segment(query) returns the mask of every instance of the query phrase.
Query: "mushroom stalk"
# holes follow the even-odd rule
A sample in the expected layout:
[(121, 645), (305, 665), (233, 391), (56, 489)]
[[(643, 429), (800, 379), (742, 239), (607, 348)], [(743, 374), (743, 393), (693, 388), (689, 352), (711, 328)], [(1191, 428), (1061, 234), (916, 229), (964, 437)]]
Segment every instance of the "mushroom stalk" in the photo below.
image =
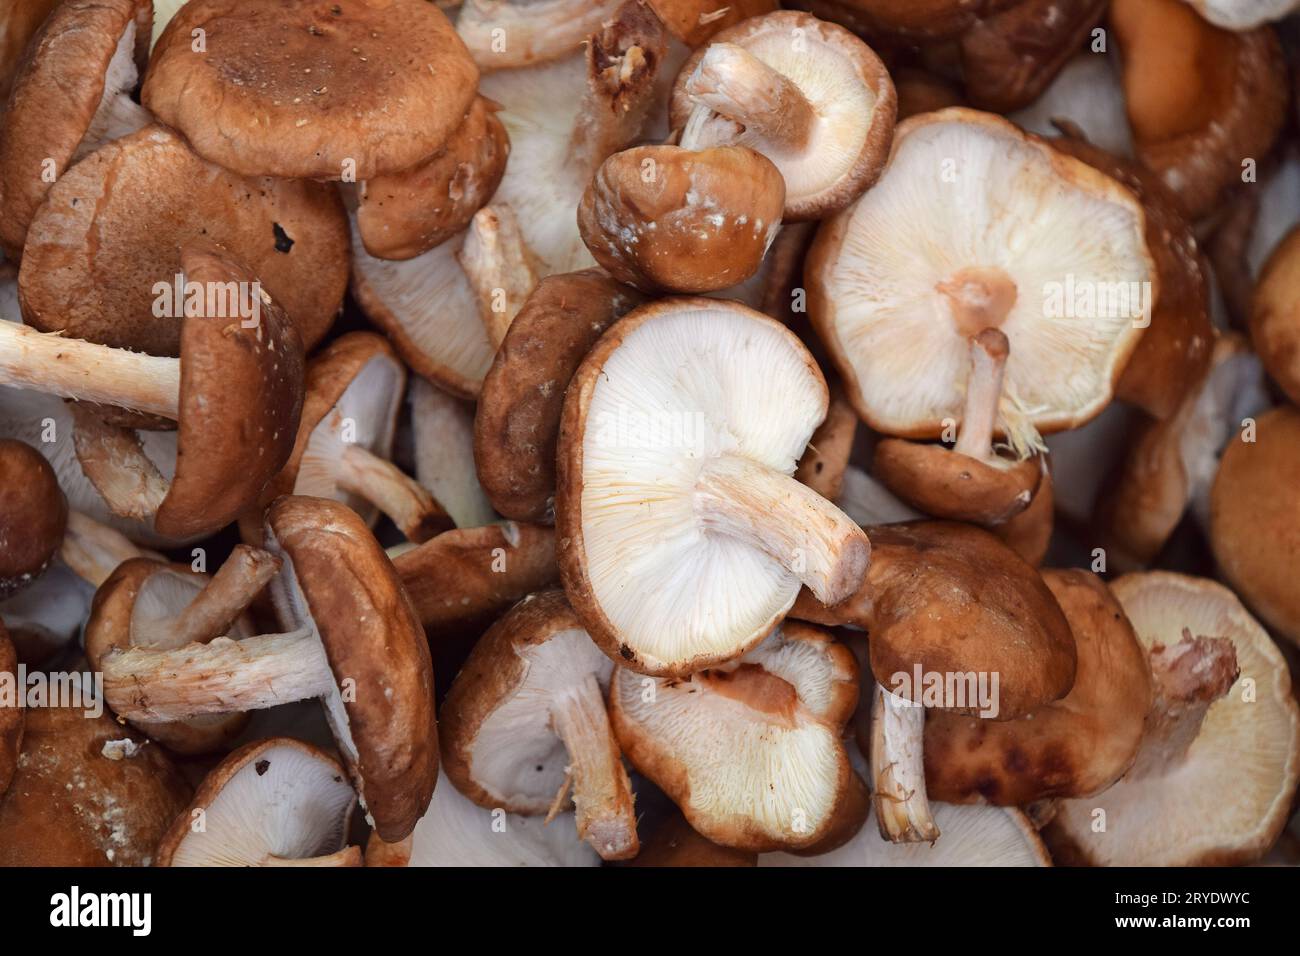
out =
[(222, 636), (206, 644), (191, 644), (172, 649), (137, 647), (114, 651), (103, 659), (104, 697), (117, 715), (126, 720), (177, 721), (205, 714), (225, 714), (265, 708), (326, 695), (336, 686), (322, 645), (311, 629), (306, 628), (291, 632), (256, 636), (237, 641)]
[(862, 583), (869, 562), (870, 545), (864, 531), (826, 499), (791, 477), (745, 458), (726, 456), (705, 463), (696, 481), (694, 498), (695, 512), (707, 530), (739, 538), (761, 549), (791, 571), (824, 604), (833, 606), (854, 593)]
[[(792, 151), (804, 150), (808, 145), (815, 118), (814, 110), (808, 100), (793, 82), (742, 47), (731, 43), (715, 43), (708, 47), (700, 62), (685, 84), (685, 90), (694, 102), (744, 127), (780, 149)], [(683, 147), (693, 148), (683, 140)]]
[(180, 647), (192, 643), (203, 644), (227, 633), (235, 621), (277, 573), (282, 563), (279, 558), (264, 550), (241, 544), (235, 547), (230, 555), (203, 589), (179, 615), (167, 644), (154, 646)]
[(341, 455), (335, 481), (340, 489), (369, 501), (390, 517), (411, 542), (419, 544), (454, 526), (446, 512), (425, 488), (390, 462), (375, 455), (360, 445), (348, 444)]
[(261, 865), (267, 867), (321, 867), (330, 868), (359, 867), (363, 865), (360, 847), (350, 846), (331, 854), (320, 856), (300, 859), (286, 858), (272, 855), (265, 858)]
[(139, 548), (117, 530), (102, 524), (78, 511), (70, 510), (64, 538), (60, 546), (59, 556), (65, 565), (76, 574), (98, 588), (122, 562), (133, 558), (148, 557), (163, 560), (162, 556)]
[(552, 702), (551, 715), (555, 730), (564, 743), (569, 759), (578, 834), (606, 860), (626, 859), (636, 855), (639, 848), (630, 786), (608, 718), (604, 698), (594, 675), (588, 674), (582, 682)]
[(156, 513), (169, 492), (169, 483), (144, 452), (138, 435), (134, 430), (105, 422), (92, 410), (75, 403), (72, 408), (74, 426), (73, 440), (77, 458), (87, 478), (115, 515), (138, 520), (146, 519)]
[(1002, 392), (1004, 372), (1009, 352), (1009, 343), (1004, 333), (994, 328), (985, 328), (970, 341), (971, 364), (967, 382), (963, 418), (954, 451), (975, 459), (988, 460), (992, 455), (992, 444)]
[(0, 384), (31, 389), (68, 398), (103, 403), (177, 420), (179, 412), (180, 365), (179, 359), (148, 355), (65, 337), (57, 333), (43, 333), (18, 323), (0, 322)]
[(899, 699), (880, 685), (874, 684), (870, 738), (870, 768), (873, 779), (873, 798), (879, 830), (884, 839), (894, 842), (933, 842), (941, 835), (929, 808), (924, 773), (923, 749), (925, 710), (921, 705)]
[(537, 270), (515, 215), (506, 204), (481, 208), (472, 219), (461, 249), (457, 256), (475, 294), (481, 319), (494, 349), (499, 346), (514, 319), (539, 281)]

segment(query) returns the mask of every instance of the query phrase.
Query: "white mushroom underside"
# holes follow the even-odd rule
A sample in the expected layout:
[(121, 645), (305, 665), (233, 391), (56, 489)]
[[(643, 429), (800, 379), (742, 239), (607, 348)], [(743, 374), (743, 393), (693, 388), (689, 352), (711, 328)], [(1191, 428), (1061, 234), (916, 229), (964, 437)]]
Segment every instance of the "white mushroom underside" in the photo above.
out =
[(118, 43), (105, 76), (105, 84), (100, 103), (73, 158), (74, 163), (111, 140), (125, 136), (148, 125), (153, 119), (149, 112), (129, 98), (137, 83), (138, 75), (134, 58), (136, 23), (131, 19)]
[[(1144, 647), (1178, 644), (1185, 627), (1195, 636), (1230, 638), (1235, 647), (1241, 675), (1228, 693), (1210, 706), (1199, 734), (1182, 763), (1164, 775), (1135, 780), (1124, 779), (1096, 797), (1061, 802), (1054, 821), (1100, 865), (1160, 866), (1181, 864), (1217, 850), (1254, 845), (1283, 806), (1289, 805), (1298, 768), (1294, 765), (1298, 728), (1294, 708), (1282, 705), (1291, 692), (1287, 664), (1266, 633), (1229, 591), (1215, 584), (1211, 595), (1177, 574), (1153, 573), (1119, 580), (1112, 586)], [(1093, 832), (1097, 809), (1104, 810), (1105, 832)], [(1244, 700), (1247, 680), (1256, 682), (1255, 701)], [(1289, 774), (1290, 786), (1278, 785)]]
[(496, 709), (481, 725), (470, 755), (472, 775), (481, 787), (511, 806), (537, 815), (546, 813), (565, 779), (569, 759), (565, 746), (552, 725), (551, 703), (568, 690), (579, 688), (589, 674), (595, 676), (603, 691), (607, 687), (613, 664), (581, 629), (559, 632), (544, 643), (525, 648), (520, 655), (524, 665), (524, 672), (513, 696)]
[(730, 311), (691, 310), (658, 317), (637, 327), (606, 362), (592, 394), (583, 442), (582, 524), (589, 579), (598, 602), (624, 642), (647, 656), (667, 661), (728, 652), (760, 635), (796, 598), (800, 582), (782, 563), (745, 542), (702, 530), (693, 505), (695, 482), (705, 462), (726, 455), (744, 457), (788, 476), (825, 412), (825, 393), (793, 341), (781, 330)]
[[(1052, 170), (1046, 149), (1029, 145), (1010, 134), (951, 120), (922, 126), (900, 140), (885, 175), (850, 211), (851, 222), (836, 266), (826, 277), (837, 320), (836, 335), (856, 375), (856, 384), (880, 428), (898, 432), (960, 418), (969, 363), (969, 343), (953, 321), (949, 300), (935, 288), (966, 268), (1000, 268), (1016, 284), (1017, 298), (1001, 328), (1012, 344), (1005, 374), (1004, 419), (1011, 407), (1043, 428), (1095, 413), (1109, 401), (1115, 368), (1137, 330), (1134, 315), (1124, 308), (1075, 308), (1081, 289), (1131, 291), (1113, 284), (1136, 282), (1134, 301), (1151, 278), (1138, 208), (1064, 183)], [(1049, 317), (1052, 291), (1060, 289), (1063, 315)]]
[(35, 581), (0, 604), (0, 619), (9, 630), (23, 629), (38, 631), (59, 645), (67, 644), (78, 636), (88, 615), (95, 590), (93, 586), (60, 564), (52, 564)]
[(172, 866), (258, 866), (271, 857), (292, 860), (328, 855), (343, 848), (355, 794), (337, 766), (295, 747), (272, 746), (237, 771), (203, 811), (201, 832), (190, 831), (175, 850)]
[(497, 517), (481, 486), (474, 466), (473, 447), (474, 412), (472, 407), (416, 377), (411, 382), (408, 393), (411, 406), (416, 478), (444, 508), (458, 528), (477, 527), (492, 523)]

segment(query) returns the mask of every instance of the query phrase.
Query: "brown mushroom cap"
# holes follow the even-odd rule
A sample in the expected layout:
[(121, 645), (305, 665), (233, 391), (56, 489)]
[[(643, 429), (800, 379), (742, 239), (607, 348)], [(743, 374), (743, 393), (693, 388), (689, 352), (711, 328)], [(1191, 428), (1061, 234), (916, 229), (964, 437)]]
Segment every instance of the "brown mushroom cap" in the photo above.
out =
[[(22, 743), (24, 710), (16, 703), (7, 701), (0, 705), (0, 806), (17, 768)], [(0, 621), (0, 679), (16, 681), (18, 662), (14, 646), (2, 619)]]
[(500, 514), (519, 521), (554, 522), (555, 459), (565, 392), (577, 367), (608, 326), (644, 300), (642, 296), (596, 270), (551, 276), (542, 280), (514, 319), (485, 376), (474, 421), (474, 457), (484, 491)]
[(1003, 524), (994, 526), (990, 529), (1029, 564), (1039, 566), (1047, 555), (1055, 526), (1055, 495), (1049, 456), (1043, 459), (1042, 473), (1038, 488), (1026, 509)]
[(838, 3), (860, 15), (864, 23), (876, 31), (902, 39), (925, 41), (954, 36), (969, 28), (978, 18), (1015, 5), (1021, 0), (837, 0)]
[(0, 104), (7, 103), (14, 75), (23, 62), (23, 53), (29, 41), (38, 31), (49, 14), (60, 0), (17, 0), (0, 9)]
[(829, 384), (829, 403), (826, 417), (813, 434), (795, 472), (796, 479), (808, 486), (828, 500), (837, 501), (840, 497), (854, 444), (858, 421), (856, 414), (848, 401), (841, 384), (836, 380)]
[(1037, 493), (1043, 473), (1042, 461), (1037, 456), (1017, 461), (985, 462), (940, 445), (886, 438), (877, 443), (871, 472), (893, 493), (910, 505), (936, 518), (1000, 526), (1025, 510)]
[[(243, 175), (344, 180), (349, 173), (359, 180), (412, 168), (437, 152), (462, 120), (474, 97), (479, 72), (444, 14), (433, 4), (415, 0), (335, 0), (327, 5), (301, 0), (191, 0), (173, 18), (155, 45), (143, 87), (141, 100), (159, 119), (183, 133), (202, 157)], [(206, 46), (194, 50), (192, 31), (204, 31)]]
[(165, 827), (183, 808), (192, 791), (162, 750), (131, 730), (119, 726), (108, 714), (88, 718), (80, 707), (35, 707), (26, 709), (22, 751), (10, 789), (0, 799), (0, 866), (150, 866)]
[(785, 182), (774, 164), (760, 153), (744, 147), (715, 147), (696, 151), (675, 146), (640, 146), (612, 155), (599, 167), (578, 207), (579, 230), (594, 258), (617, 279), (649, 292), (712, 292), (736, 285), (755, 274), (779, 227), (785, 203)]
[(679, 811), (673, 811), (647, 832), (641, 834), (641, 849), (637, 856), (625, 865), (636, 867), (752, 867), (757, 865), (757, 855), (751, 851), (735, 849), (714, 843), (694, 830)]
[(170, 303), (175, 276), (182, 271), (180, 249), (200, 240), (217, 243), (246, 264), (294, 321), (308, 350), (324, 335), (340, 307), (348, 276), (348, 237), (346, 215), (334, 188), (314, 182), (242, 178), (201, 160), (176, 133), (155, 124), (100, 148), (63, 175), (51, 188), (29, 231), (19, 282), (24, 321), (43, 331), (64, 330), (68, 335), (112, 346), (171, 356), (179, 354), (182, 323), (172, 308), (157, 309), (163, 287)]
[(68, 505), (52, 467), (42, 455), (26, 443), (10, 439), (0, 439), (0, 488), (5, 492), (0, 497), (0, 600), (23, 588), (44, 571), (62, 541), (67, 523)]
[(1216, 560), (1237, 593), (1271, 627), (1291, 641), (1300, 644), (1300, 594), (1295, 585), (1295, 570), (1300, 562), (1300, 442), (1300, 409), (1283, 405), (1258, 417), (1253, 442), (1238, 434), (1227, 444), (1211, 492), (1210, 538)]
[(1300, 228), (1292, 230), (1274, 249), (1263, 269), (1255, 289), (1250, 311), (1250, 334), (1253, 346), (1263, 362), (1269, 374), (1293, 403), (1300, 403)]
[(1153, 695), (1146, 655), (1120, 605), (1100, 579), (1083, 570), (1047, 570), (1042, 575), (1069, 621), (1077, 650), (1078, 662), (1074, 684), (1066, 696), (1013, 721), (990, 721), (938, 711), (928, 714), (925, 731), (925, 760), (928, 797), (950, 803), (986, 802), (1004, 806), (1022, 806), (1042, 798), (1087, 796), (1105, 789), (1127, 771), (1136, 757)]

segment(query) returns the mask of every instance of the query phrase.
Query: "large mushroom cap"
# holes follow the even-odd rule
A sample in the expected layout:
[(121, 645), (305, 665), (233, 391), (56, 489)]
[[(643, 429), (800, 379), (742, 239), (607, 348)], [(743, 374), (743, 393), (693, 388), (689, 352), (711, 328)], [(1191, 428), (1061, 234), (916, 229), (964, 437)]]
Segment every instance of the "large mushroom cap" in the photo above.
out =
[(174, 356), (180, 351), (181, 316), (174, 307), (172, 286), (182, 269), (180, 250), (196, 240), (217, 243), (248, 266), (297, 326), (307, 349), (320, 340), (338, 312), (347, 281), (347, 222), (340, 199), (328, 185), (303, 181), (245, 179), (201, 160), (177, 133), (156, 124), (100, 148), (59, 178), (31, 224), (19, 279), (24, 321), (43, 331), (63, 330), (71, 336), (112, 346)]
[(271, 505), (265, 516), (267, 549), (284, 557), (284, 568), (272, 584), (273, 599), (284, 626), (309, 628), (319, 640), (338, 687), (325, 700), (326, 715), (364, 806), (381, 836), (393, 842), (407, 835), (428, 805), (438, 772), (438, 735), (434, 715), (434, 685), (427, 640), (394, 568), (359, 516), (338, 501), (287, 495)]
[(1300, 720), (1286, 663), (1268, 635), (1226, 588), (1207, 580), (1165, 572), (1149, 572), (1122, 577), (1112, 586), (1145, 649), (1176, 648), (1187, 636), (1225, 639), (1233, 645), (1240, 674), (1225, 695), (1209, 703), (1198, 732), (1156, 770), (1126, 777), (1101, 794), (1087, 799), (1062, 801), (1044, 834), (1059, 861), (1127, 866), (1237, 865), (1255, 860), (1270, 847), (1286, 823), (1300, 770)]
[[(283, 737), (248, 744), (227, 756), (205, 777), (189, 806), (176, 817), (158, 845), (157, 865), (166, 867), (322, 865), (325, 857), (331, 865), (360, 865), (360, 850), (344, 851), (348, 826), (357, 799), (344, 771), (334, 758), (309, 744)], [(196, 818), (202, 818), (202, 827), (196, 826)]]
[(1300, 403), (1300, 229), (1294, 229), (1275, 247), (1260, 275), (1251, 306), (1250, 323), (1251, 341), (1270, 374), (1293, 403)]
[[(143, 102), (159, 119), (182, 132), (202, 157), (244, 175), (359, 180), (412, 167), (436, 153), (464, 116), (475, 94), (477, 70), (448, 20), (435, 5), (417, 0), (338, 0), (330, 3), (290, 0), (192, 0), (177, 13), (155, 45), (142, 92)], [(205, 35), (204, 48), (197, 50), (191, 35), (198, 29)]]
[(62, 541), (68, 518), (68, 505), (52, 467), (40, 453), (26, 443), (11, 439), (0, 439), (0, 542), (0, 600), (26, 586), (44, 571)]
[(916, 116), (899, 125), (888, 167), (874, 188), (820, 230), (806, 266), (810, 316), (836, 362), (859, 414), (875, 429), (898, 436), (938, 438), (946, 420), (959, 421), (968, 361), (968, 340), (993, 321), (1010, 341), (999, 427), (1020, 446), (1032, 442), (1032, 432), (1074, 427), (1096, 415), (1111, 399), (1115, 383), (1143, 331), (1142, 319), (1155, 297), (1155, 269), (1145, 243), (1143, 211), (1131, 195), (1111, 179), (1024, 134), (1002, 118), (961, 108)]

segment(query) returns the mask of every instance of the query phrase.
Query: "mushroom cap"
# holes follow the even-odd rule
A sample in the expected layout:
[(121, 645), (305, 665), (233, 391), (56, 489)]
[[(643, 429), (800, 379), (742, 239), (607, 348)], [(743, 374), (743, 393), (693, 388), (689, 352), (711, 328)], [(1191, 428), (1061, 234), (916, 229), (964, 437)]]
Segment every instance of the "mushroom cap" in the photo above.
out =
[(0, 12), (0, 104), (7, 103), (14, 75), (23, 62), (23, 54), (30, 40), (38, 31), (49, 14), (60, 0), (19, 0), (5, 6)]
[(1251, 341), (1270, 375), (1292, 402), (1300, 405), (1300, 229), (1293, 229), (1274, 249), (1264, 267), (1254, 291), (1249, 322)]
[(567, 57), (576, 52), (589, 35), (616, 14), (624, 0), (464, 0), (456, 21), (456, 29), (477, 64), (485, 71), (536, 65)]
[(1038, 488), (1027, 508), (1003, 524), (991, 527), (993, 532), (1027, 562), (1035, 567), (1041, 565), (1049, 549), (1055, 526), (1055, 495), (1049, 455), (1043, 459), (1042, 474)]
[(634, 867), (754, 867), (757, 863), (757, 855), (750, 851), (739, 850), (714, 843), (694, 830), (679, 811), (674, 811), (652, 826), (647, 836), (642, 822), (638, 826), (641, 848), (637, 856), (625, 864)]
[(28, 444), (14, 439), (0, 439), (0, 487), (5, 491), (0, 497), (0, 600), (29, 584), (46, 569), (62, 541), (67, 522), (68, 504), (52, 467), (42, 455)]
[(593, 257), (615, 278), (649, 292), (711, 292), (731, 287), (755, 275), (779, 227), (785, 202), (785, 182), (774, 164), (761, 154), (745, 147), (714, 147), (696, 151), (674, 146), (648, 146), (630, 148), (606, 158), (587, 187), (578, 208), (578, 228)]
[(318, 638), (340, 690), (324, 700), (327, 719), (368, 815), (383, 838), (393, 843), (407, 835), (428, 805), (438, 772), (438, 734), (434, 713), (434, 683), (427, 642), (417, 616), (393, 566), (360, 517), (345, 505), (325, 499), (286, 495), (272, 504), (265, 515), (266, 548), (286, 560), (270, 587), (283, 627), (309, 627)]
[(1239, 595), (1269, 626), (1294, 643), (1300, 644), (1300, 597), (1295, 586), (1295, 569), (1300, 558), (1300, 418), (1300, 411), (1291, 406), (1281, 406), (1257, 417), (1254, 441), (1247, 441), (1239, 434), (1229, 441), (1221, 459), (1211, 494), (1210, 536), (1215, 558), (1227, 579)]
[[(1241, 865), (1263, 856), (1285, 826), (1300, 771), (1300, 717), (1285, 660), (1268, 636), (1229, 590), (1212, 581), (1166, 572), (1148, 572), (1123, 576), (1111, 585), (1144, 648), (1177, 644), (1183, 631), (1231, 640), (1241, 672), (1228, 694), (1211, 703), (1200, 730), (1184, 758), (1162, 775), (1121, 780), (1101, 794), (1085, 799), (1062, 801), (1043, 835), (1061, 863), (1130, 866)], [(1096, 830), (1097, 809), (1105, 812), (1105, 830)]]
[(857, 417), (840, 384), (837, 380), (830, 383), (829, 402), (826, 418), (813, 434), (795, 472), (795, 478), (829, 500), (836, 501), (841, 495), (857, 431)]
[[(5, 112), (5, 136), (0, 141), (0, 246), (9, 258), (19, 259), (28, 227), (54, 181), (68, 169), (91, 128), (102, 100), (119, 92), (109, 86), (110, 66), (123, 42), (134, 46), (122, 52), (143, 64), (152, 22), (152, 3), (147, 0), (65, 0), (49, 13), (18, 68)], [(128, 64), (126, 82), (133, 87), (136, 72)]]
[(291, 316), (308, 350), (325, 334), (340, 307), (347, 280), (347, 221), (341, 202), (333, 188), (316, 182), (242, 178), (201, 160), (177, 133), (156, 124), (99, 148), (60, 177), (30, 225), (19, 280), (24, 321), (43, 331), (63, 330), (71, 336), (112, 346), (172, 356), (179, 354), (182, 323), (172, 308), (157, 308), (161, 302), (171, 302), (174, 277), (182, 271), (180, 250), (195, 241), (215, 242), (243, 261)]
[[(133, 647), (174, 648), (173, 625), (177, 617), (202, 590), (210, 578), (183, 565), (169, 564), (147, 558), (135, 558), (122, 562), (97, 590), (84, 629), (85, 653), (92, 667), (98, 671), (108, 653)], [(243, 730), (248, 720), (243, 712), (200, 716), (178, 721), (132, 721), (133, 726), (173, 752), (181, 754), (198, 754), (224, 751)], [(253, 634), (248, 620), (239, 620), (229, 634), (236, 640)]]
[[(6, 704), (0, 706), (0, 801), (2, 801), (17, 768), (21, 747), (23, 731), (23, 707)], [(4, 624), (0, 619), (0, 674), (8, 675), (8, 679), (15, 679), (18, 663), (15, 649)]]
[(510, 145), (505, 128), (495, 114), (499, 107), (481, 96), (475, 97), (463, 119), (437, 153), (428, 160), (408, 170), (373, 177), (360, 185), (355, 222), (367, 254), (378, 258), (404, 260), (415, 257), (465, 229), (474, 213), (491, 199), (505, 171)]
[(651, 674), (683, 674), (732, 658), (758, 643), (787, 612), (799, 592), (799, 579), (779, 561), (737, 538), (706, 532), (693, 509), (694, 485), (705, 463), (722, 455), (742, 456), (788, 476), (827, 409), (829, 392), (818, 367), (799, 340), (779, 322), (736, 303), (702, 298), (663, 299), (633, 311), (607, 331), (573, 375), (565, 400), (558, 453), (556, 522), (561, 572), (569, 598), (596, 644), (614, 659)]
[[(243, 175), (317, 179), (364, 179), (411, 168), (435, 154), (460, 123), (474, 97), (479, 72), (448, 19), (434, 4), (413, 0), (335, 0), (328, 5), (298, 0), (190, 0), (172, 19), (154, 47), (142, 91), (142, 101), (159, 119), (183, 133), (202, 157)], [(193, 50), (193, 30), (205, 31), (206, 47)]]
[[(1017, 298), (1000, 327), (1010, 341), (999, 432), (1022, 433), (1028, 425), (1045, 432), (1078, 426), (1099, 413), (1111, 399), (1114, 385), (1142, 334), (1134, 307), (1153, 300), (1157, 275), (1145, 243), (1143, 209), (1121, 185), (991, 114), (956, 108), (912, 117), (898, 126), (889, 163), (876, 186), (820, 229), (805, 270), (810, 318), (835, 360), (859, 414), (876, 430), (901, 437), (939, 437), (946, 419), (960, 421), (969, 354), (967, 338), (981, 329), (963, 329), (938, 286), (975, 269), (999, 270), (1015, 286)], [(1075, 309), (1075, 289), (1093, 291), (1094, 309)]]
[(924, 745), (927, 793), (930, 799), (955, 803), (985, 802), (1005, 806), (1024, 806), (1039, 799), (1087, 796), (1104, 790), (1129, 769), (1137, 754), (1152, 701), (1152, 686), (1146, 652), (1119, 604), (1101, 579), (1084, 570), (1044, 570), (1043, 578), (1060, 605), (1072, 629), (1078, 660), (1074, 684), (1066, 696), (1013, 721), (991, 721), (939, 711), (927, 714)]
[(952, 37), (968, 29), (977, 19), (1014, 5), (1022, 0), (835, 0), (840, 4), (859, 15), (865, 25), (888, 36), (894, 36), (901, 39), (925, 41)]
[(155, 515), (154, 524), (160, 533), (178, 538), (211, 532), (233, 521), (260, 496), (291, 454), (303, 404), (303, 346), (295, 325), (248, 269), (217, 247), (191, 245), (181, 251), (182, 267), (187, 281), (212, 291), (237, 283), (241, 288), (256, 289), (258, 318), (251, 327), (237, 316), (188, 314), (182, 326), (179, 418), (175, 473), (166, 496)]
[(89, 718), (81, 707), (27, 707), (17, 772), (7, 792), (0, 799), (0, 867), (150, 866), (165, 827), (184, 807), (192, 790), (162, 750), (128, 728), (120, 727), (108, 713)]
[(778, 8), (777, 0), (732, 0), (724, 5), (719, 5), (716, 0), (647, 0), (648, 4), (676, 39), (693, 48), (700, 46), (721, 30), (753, 17), (771, 13)]
[[(157, 866), (261, 866), (270, 858), (290, 861), (328, 855), (343, 849), (356, 796), (338, 760), (313, 745), (283, 736), (246, 744), (223, 759), (201, 782), (189, 806), (175, 818), (158, 845)], [(202, 812), (203, 829), (194, 830), (195, 814)]]
[(867, 816), (867, 787), (851, 767), (841, 734), (858, 701), (858, 668), (851, 651), (818, 628), (792, 622), (775, 631), (739, 659), (677, 679), (649, 678), (621, 667), (615, 672), (610, 693), (610, 718), (619, 741), (630, 763), (669, 795), (698, 834), (719, 845), (759, 852), (813, 847), (835, 838), (847, 839)]
[[(896, 94), (885, 65), (864, 42), (844, 28), (799, 11), (782, 10), (749, 19), (717, 33), (710, 42), (735, 44), (793, 82), (810, 104), (815, 115), (807, 144), (802, 149), (789, 149), (751, 130), (735, 136), (733, 123), (723, 120), (702, 134), (700, 145), (730, 144), (750, 147), (771, 159), (785, 180), (785, 218), (792, 221), (821, 218), (846, 206), (876, 181), (888, 156), (896, 113)], [(709, 50), (707, 46), (696, 51), (681, 67), (668, 107), (671, 128), (682, 130), (695, 107), (685, 85)]]
[(887, 438), (877, 442), (871, 471), (890, 491), (912, 506), (937, 518), (989, 525), (1003, 524), (1026, 509), (1036, 494), (1042, 478), (1044, 466), (1039, 456), (1016, 461), (1000, 457), (985, 461), (957, 452), (939, 444), (919, 443), (901, 439)]
[(543, 278), (511, 324), (483, 381), (474, 421), (474, 458), (484, 491), (500, 515), (522, 521), (553, 522), (557, 447), (565, 392), (575, 370), (605, 330), (645, 298), (595, 269)]
[(457, 788), (479, 806), (530, 815), (546, 814), (565, 779), (570, 757), (550, 719), (551, 702), (594, 675), (602, 691), (608, 686), (613, 663), (593, 645), (561, 591), (552, 591), (526, 597), (487, 631), (475, 646), (445, 700), (440, 713), (444, 771)]

